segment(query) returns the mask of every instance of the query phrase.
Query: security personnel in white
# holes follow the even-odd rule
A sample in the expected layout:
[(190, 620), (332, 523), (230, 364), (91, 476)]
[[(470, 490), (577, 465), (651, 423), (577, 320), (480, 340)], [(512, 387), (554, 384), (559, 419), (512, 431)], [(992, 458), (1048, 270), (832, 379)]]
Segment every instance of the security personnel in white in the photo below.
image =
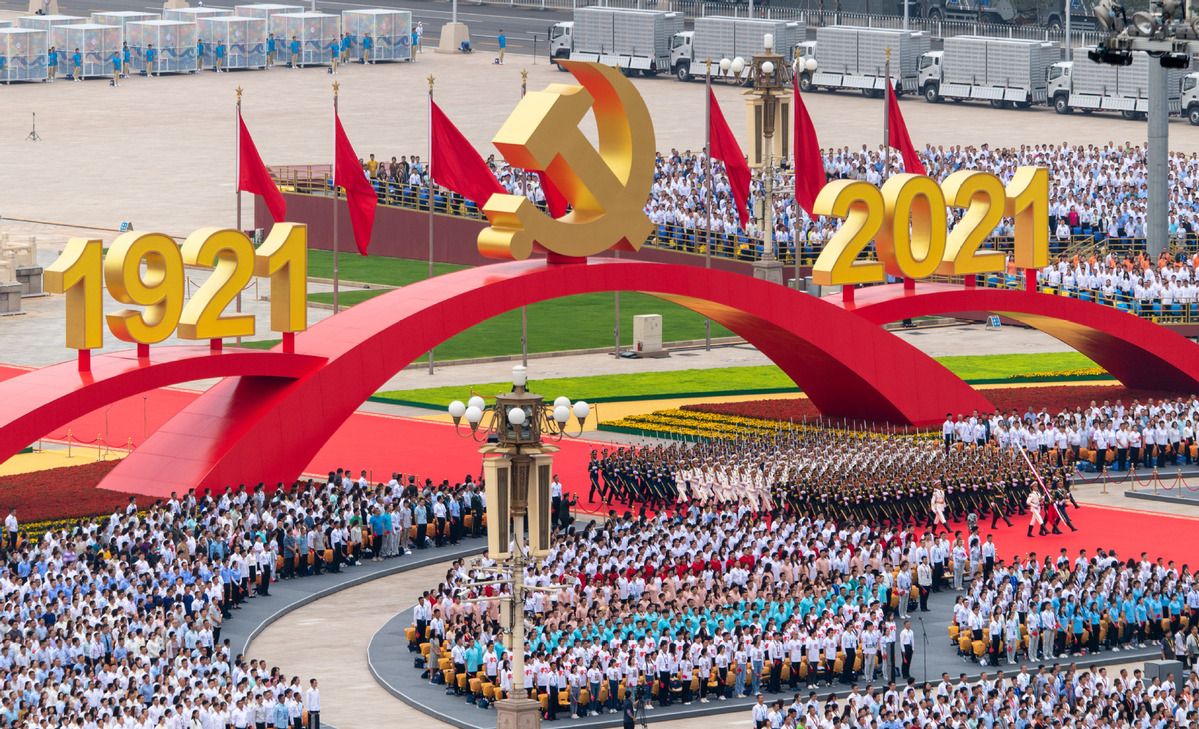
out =
[(956, 430), (951, 413), (946, 413), (946, 419), (942, 425), (942, 434), (945, 452), (948, 453), (954, 442)]
[(878, 662), (878, 655), (882, 636), (869, 620), (864, 626), (861, 636), (861, 643), (864, 656), (863, 666), (864, 676), (867, 683), (872, 682), (875, 674), (875, 669)]
[(907, 679), (911, 678), (911, 663), (914, 651), (914, 633), (912, 629), (910, 621), (905, 621), (903, 629), (899, 632), (899, 644), (902, 655), (902, 664), (901, 673), (903, 678)]
[(917, 581), (920, 597), (920, 608), (921, 612), (928, 612), (927, 602), (930, 589), (931, 591), (933, 580), (933, 574), (932, 569), (928, 562), (927, 558), (923, 558), (917, 569)]
[(757, 701), (752, 708), (752, 717), (755, 729), (765, 729), (768, 725), (769, 707), (765, 704), (763, 695), (759, 693), (757, 696)]
[(956, 591), (962, 591), (964, 574), (968, 553), (960, 538), (956, 542), (951, 551), (953, 570), (953, 589)]
[(841, 634), (841, 647), (845, 654), (842, 678), (847, 683), (851, 683), (853, 678), (854, 665), (855, 665), (859, 639), (857, 631), (850, 625)]
[(906, 618), (908, 614), (908, 607), (912, 582), (911, 572), (910, 569), (900, 569), (897, 576), (894, 589), (898, 598), (898, 613), (900, 618)]

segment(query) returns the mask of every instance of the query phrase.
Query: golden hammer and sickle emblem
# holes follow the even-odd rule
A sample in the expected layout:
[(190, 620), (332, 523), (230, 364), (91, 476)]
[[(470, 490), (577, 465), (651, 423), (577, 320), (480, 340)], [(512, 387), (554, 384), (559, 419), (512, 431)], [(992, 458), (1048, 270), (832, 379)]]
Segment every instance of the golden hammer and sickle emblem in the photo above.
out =
[[(573, 210), (558, 220), (544, 213), (523, 195), (493, 194), (482, 208), (491, 225), (478, 235), (478, 249), (484, 257), (525, 260), (535, 249), (567, 257), (587, 257), (614, 247), (637, 251), (653, 227), (644, 210), (653, 181), (655, 142), (652, 122), (645, 102), (632, 84), (616, 68), (592, 62), (561, 62), (582, 85), (552, 84), (542, 91), (530, 92), (522, 99), (492, 141), (507, 161), (515, 167), (542, 172), (570, 203)], [(599, 142), (598, 150), (592, 146), (578, 126), (589, 109), (594, 112)]]

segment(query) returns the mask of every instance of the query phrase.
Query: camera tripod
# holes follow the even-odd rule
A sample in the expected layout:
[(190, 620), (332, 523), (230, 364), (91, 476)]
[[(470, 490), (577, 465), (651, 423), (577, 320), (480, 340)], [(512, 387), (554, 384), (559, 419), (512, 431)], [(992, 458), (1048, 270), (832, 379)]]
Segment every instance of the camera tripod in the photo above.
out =
[(32, 128), (30, 132), (26, 137), (26, 141), (41, 141), (41, 137), (38, 133), (36, 129), (36, 112), (32, 112)]

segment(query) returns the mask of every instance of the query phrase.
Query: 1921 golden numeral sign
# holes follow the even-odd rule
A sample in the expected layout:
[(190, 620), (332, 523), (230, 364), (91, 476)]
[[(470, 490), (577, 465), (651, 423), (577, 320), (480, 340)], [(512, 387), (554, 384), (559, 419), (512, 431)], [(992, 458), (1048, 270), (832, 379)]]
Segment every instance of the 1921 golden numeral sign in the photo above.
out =
[[(1004, 271), (1005, 254), (980, 248), (1005, 215), (1015, 218), (1015, 264), (1022, 268), (1040, 268), (1048, 265), (1048, 171), (1041, 167), (1020, 167), (1006, 186), (992, 173), (962, 170), (951, 174), (940, 185), (927, 176), (908, 174), (893, 175), (879, 188), (862, 181), (840, 179), (824, 186), (814, 203), (814, 213), (841, 218), (845, 221), (825, 246), (814, 265), (812, 279), (818, 285), (870, 284), (884, 281), (887, 275), (919, 280), (934, 275), (967, 275)], [(961, 219), (949, 230), (946, 220), (946, 207), (966, 210)], [(872, 239), (876, 244), (878, 261), (857, 259)]]
[[(189, 341), (253, 336), (256, 328), (253, 314), (226, 314), (227, 307), (255, 276), (270, 279), (271, 331), (294, 332), (306, 330), (307, 226), (294, 223), (276, 224), (258, 251), (241, 231), (213, 227), (198, 230), (188, 236), (181, 247), (165, 234), (129, 232), (119, 235), (104, 256), (100, 239), (71, 238), (61, 256), (43, 273), (46, 291), (67, 295), (66, 345), (75, 349), (97, 349), (103, 346), (103, 322), (119, 340), (149, 345), (163, 341), (173, 333)], [(185, 301), (185, 265), (213, 269), (209, 278)], [(117, 302), (139, 308), (103, 313), (102, 283)]]

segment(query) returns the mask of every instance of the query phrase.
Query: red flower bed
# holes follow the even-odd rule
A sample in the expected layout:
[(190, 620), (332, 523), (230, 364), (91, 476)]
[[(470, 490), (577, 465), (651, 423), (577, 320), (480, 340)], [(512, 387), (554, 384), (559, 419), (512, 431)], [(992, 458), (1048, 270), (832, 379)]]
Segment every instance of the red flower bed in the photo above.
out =
[[(1101, 405), (1105, 399), (1115, 402), (1119, 398), (1127, 405), (1135, 399), (1144, 400), (1151, 397), (1155, 399), (1176, 397), (1178, 393), (1161, 390), (1149, 390), (1129, 388), (1119, 385), (1081, 385), (1077, 386), (1052, 386), (989, 388), (980, 391), (1004, 414), (1014, 409), (1021, 415), (1029, 409), (1039, 410), (1043, 407), (1053, 414), (1067, 408), (1090, 406), (1092, 399)], [(820, 413), (808, 399), (790, 397), (729, 403), (704, 403), (681, 406), (683, 410), (783, 421), (800, 422), (820, 418)]]
[[(94, 461), (83, 465), (64, 467), (29, 473), (0, 477), (0, 518), (15, 506), (20, 523), (106, 514), (126, 505), (131, 495), (97, 488), (97, 484), (117, 465), (116, 461)], [(141, 496), (142, 506), (148, 505), (148, 499)]]

